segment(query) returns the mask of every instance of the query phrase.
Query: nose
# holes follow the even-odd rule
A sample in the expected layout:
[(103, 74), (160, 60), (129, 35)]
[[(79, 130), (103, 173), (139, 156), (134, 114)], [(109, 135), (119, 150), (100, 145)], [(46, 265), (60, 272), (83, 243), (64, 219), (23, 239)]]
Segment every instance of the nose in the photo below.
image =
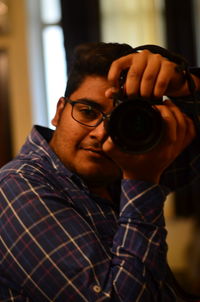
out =
[(102, 121), (99, 125), (91, 129), (90, 134), (89, 134), (91, 138), (95, 138), (99, 140), (97, 141), (103, 142), (107, 139), (108, 135), (106, 130), (104, 126), (104, 121)]

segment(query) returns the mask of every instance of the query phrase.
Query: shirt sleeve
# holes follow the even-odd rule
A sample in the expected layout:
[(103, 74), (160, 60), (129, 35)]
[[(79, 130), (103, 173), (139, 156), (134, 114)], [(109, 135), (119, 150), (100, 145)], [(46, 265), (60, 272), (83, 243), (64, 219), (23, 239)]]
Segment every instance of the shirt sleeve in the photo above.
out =
[[(120, 216), (119, 221), (120, 225), (119, 229), (114, 238), (113, 252), (115, 256), (112, 261), (115, 263), (116, 277), (115, 282), (116, 290), (122, 301), (174, 301), (173, 295), (167, 285), (166, 274), (166, 269), (167, 263), (166, 258), (167, 246), (165, 241), (166, 237), (165, 223), (163, 215), (163, 203), (165, 199), (166, 193), (160, 186), (146, 182), (129, 180), (123, 180), (122, 185), (122, 190)], [(124, 286), (121, 286), (122, 282)]]
[(183, 151), (163, 174), (161, 178), (161, 185), (165, 186), (170, 191), (174, 191), (189, 184), (193, 181), (200, 177), (200, 133), (198, 133), (196, 139)]
[[(122, 181), (122, 190), (119, 223), (114, 235), (113, 243), (108, 247), (96, 230), (89, 224), (87, 219), (77, 210), (69, 196), (61, 192), (57, 192), (43, 181), (28, 176), (14, 174), (2, 182), (0, 191), (1, 225), (0, 255), (1, 259), (0, 282), (4, 289), (0, 293), (4, 293), (14, 291), (19, 293), (23, 299), (12, 297), (12, 301), (34, 301), (41, 302), (54, 301), (58, 302), (69, 301), (121, 301), (125, 302), (174, 301), (174, 297), (166, 281), (166, 253), (167, 249), (165, 241), (166, 234), (162, 209), (165, 198), (165, 193), (160, 186), (144, 182), (126, 180)], [(0, 296), (1, 301), (6, 300)], [(94, 210), (93, 216), (97, 215)]]

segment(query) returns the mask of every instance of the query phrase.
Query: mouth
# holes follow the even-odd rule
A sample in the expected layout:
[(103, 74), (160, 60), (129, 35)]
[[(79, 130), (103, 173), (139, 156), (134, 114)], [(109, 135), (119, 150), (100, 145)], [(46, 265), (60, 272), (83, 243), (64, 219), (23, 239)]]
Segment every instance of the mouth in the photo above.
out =
[(98, 154), (102, 156), (105, 156), (104, 152), (100, 149), (90, 148), (80, 148), (83, 150), (88, 151), (93, 153)]
[(81, 147), (80, 149), (85, 151), (89, 153), (93, 156), (95, 157), (102, 158), (102, 157), (110, 160), (110, 159), (102, 150), (102, 149), (90, 147)]

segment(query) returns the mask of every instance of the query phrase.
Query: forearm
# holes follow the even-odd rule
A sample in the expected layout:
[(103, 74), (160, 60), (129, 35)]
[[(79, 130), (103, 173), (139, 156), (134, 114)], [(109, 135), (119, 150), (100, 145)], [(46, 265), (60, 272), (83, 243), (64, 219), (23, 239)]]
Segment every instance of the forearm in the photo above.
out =
[[(165, 240), (166, 235), (166, 231), (164, 227), (163, 208), (163, 203), (165, 199), (165, 192), (162, 192), (161, 188), (156, 185), (143, 182), (124, 180), (123, 187), (120, 220), (120, 227), (114, 239), (113, 252), (115, 256), (113, 260), (115, 265), (115, 271), (119, 270), (116, 276), (115, 284), (122, 301), (131, 301), (131, 296), (133, 300), (144, 301), (153, 301), (152, 293), (154, 293), (154, 300), (159, 301), (158, 297), (161, 292), (166, 293), (166, 300), (169, 293), (165, 292), (165, 287), (166, 255), (167, 248)], [(131, 283), (122, 289), (121, 283)], [(129, 285), (129, 291), (127, 296), (127, 289)]]

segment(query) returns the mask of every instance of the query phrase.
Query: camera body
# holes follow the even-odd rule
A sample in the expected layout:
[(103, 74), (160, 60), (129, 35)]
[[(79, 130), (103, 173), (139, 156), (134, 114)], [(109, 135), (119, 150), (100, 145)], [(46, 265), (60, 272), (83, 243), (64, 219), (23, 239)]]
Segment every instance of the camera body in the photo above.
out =
[[(122, 151), (136, 154), (141, 153), (147, 152), (156, 146), (160, 141), (162, 137), (164, 128), (164, 122), (159, 111), (152, 105), (158, 104), (155, 100), (139, 98), (139, 97), (131, 99), (124, 97), (121, 99), (117, 99), (115, 108), (112, 112), (109, 120), (106, 126), (109, 135), (113, 141)], [(161, 105), (162, 101), (159, 102)]]
[[(124, 90), (123, 88), (127, 73), (128, 70), (124, 70), (121, 75), (119, 82), (120, 90), (114, 99), (116, 105), (106, 125), (107, 132), (113, 141), (122, 151), (132, 153), (139, 154), (147, 152), (154, 148), (160, 141), (164, 133), (164, 121), (159, 112), (154, 105), (162, 104), (162, 100), (148, 99), (137, 97), (130, 99), (124, 95)], [(195, 68), (189, 68), (188, 62), (184, 58), (165, 49), (159, 46), (153, 45), (143, 45), (134, 49), (135, 52), (147, 49), (153, 53), (157, 53), (177, 64), (178, 71), (184, 71), (184, 75), (189, 87), (190, 95), (176, 98), (170, 98), (180, 109), (192, 118), (198, 131), (200, 131), (200, 95), (195, 90), (195, 85), (190, 72), (191, 72), (200, 76), (199, 69), (195, 70)]]

